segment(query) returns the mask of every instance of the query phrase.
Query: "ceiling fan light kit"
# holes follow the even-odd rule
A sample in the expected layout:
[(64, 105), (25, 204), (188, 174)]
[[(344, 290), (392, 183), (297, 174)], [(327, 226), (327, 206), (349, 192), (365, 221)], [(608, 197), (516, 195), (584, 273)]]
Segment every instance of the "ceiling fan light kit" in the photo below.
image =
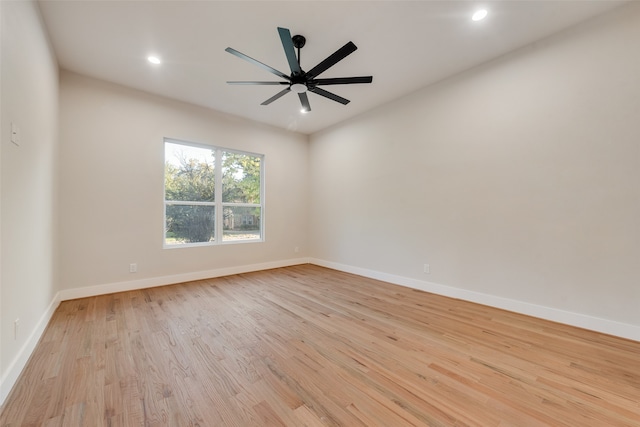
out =
[(307, 87), (305, 84), (301, 83), (295, 83), (290, 86), (290, 88), (291, 90), (296, 93), (303, 93), (307, 91)]
[(288, 75), (248, 56), (230, 47), (224, 50), (246, 61), (258, 66), (283, 79), (283, 81), (228, 81), (227, 84), (238, 85), (282, 85), (287, 87), (265, 101), (260, 105), (267, 105), (290, 92), (298, 93), (303, 112), (311, 112), (307, 92), (311, 92), (345, 105), (351, 101), (318, 87), (324, 85), (359, 84), (372, 82), (372, 76), (346, 77), (320, 79), (316, 78), (324, 72), (352, 53), (357, 49), (356, 45), (350, 41), (310, 70), (305, 72), (300, 65), (300, 49), (306, 44), (306, 37), (299, 35), (292, 36), (289, 29), (278, 27), (278, 31), (289, 66), (291, 73)]

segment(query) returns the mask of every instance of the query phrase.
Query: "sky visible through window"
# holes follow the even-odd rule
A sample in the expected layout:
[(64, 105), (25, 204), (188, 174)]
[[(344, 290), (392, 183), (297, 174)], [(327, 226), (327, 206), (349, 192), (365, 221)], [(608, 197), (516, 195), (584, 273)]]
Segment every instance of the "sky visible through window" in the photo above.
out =
[(185, 145), (183, 144), (176, 144), (167, 142), (165, 145), (165, 162), (167, 162), (174, 166), (180, 167), (181, 163), (181, 159), (194, 159), (199, 162), (206, 163), (213, 165), (214, 161), (214, 150), (206, 148)]

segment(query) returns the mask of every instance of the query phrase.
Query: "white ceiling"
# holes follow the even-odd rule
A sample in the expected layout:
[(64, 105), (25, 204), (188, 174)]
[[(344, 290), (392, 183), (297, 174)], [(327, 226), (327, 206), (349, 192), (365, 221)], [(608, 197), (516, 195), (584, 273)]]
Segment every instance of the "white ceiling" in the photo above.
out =
[[(61, 68), (287, 129), (310, 134), (554, 33), (625, 3), (607, 0), (591, 1), (516, 1), (301, 1), (74, 1), (40, 0), (42, 14)], [(308, 38), (301, 57), (302, 68), (308, 70), (347, 42), (354, 41), (358, 50), (322, 74), (321, 78), (373, 75), (373, 83), (325, 87), (352, 102), (345, 106), (314, 94), (308, 94), (313, 112), (301, 115), (298, 97), (291, 93), (267, 106), (259, 104), (280, 90), (278, 86), (230, 86), (226, 80), (279, 80), (275, 76), (224, 51), (228, 46), (288, 74), (289, 70), (277, 31), (278, 25)], [(489, 17), (479, 22), (470, 21), (471, 14), (481, 6), (489, 10)], [(152, 53), (159, 56), (164, 63), (154, 67), (145, 58)]]

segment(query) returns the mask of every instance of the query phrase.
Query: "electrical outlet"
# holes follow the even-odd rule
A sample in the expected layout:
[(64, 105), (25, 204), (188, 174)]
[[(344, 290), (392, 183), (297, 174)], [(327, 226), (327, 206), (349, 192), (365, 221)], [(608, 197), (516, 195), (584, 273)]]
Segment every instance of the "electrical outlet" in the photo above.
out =
[(21, 141), (20, 140), (20, 130), (16, 124), (17, 123), (11, 122), (11, 140), (15, 145), (19, 146)]
[(294, 252), (297, 253), (299, 252), (299, 247), (296, 246), (294, 249)]
[(21, 319), (17, 318), (14, 320), (14, 340), (17, 340), (19, 324)]
[(130, 270), (129, 268), (130, 273), (136, 273), (137, 271), (137, 263), (131, 263), (130, 266)]
[(424, 273), (426, 274), (430, 274), (430, 265), (428, 264), (424, 264), (423, 269)]

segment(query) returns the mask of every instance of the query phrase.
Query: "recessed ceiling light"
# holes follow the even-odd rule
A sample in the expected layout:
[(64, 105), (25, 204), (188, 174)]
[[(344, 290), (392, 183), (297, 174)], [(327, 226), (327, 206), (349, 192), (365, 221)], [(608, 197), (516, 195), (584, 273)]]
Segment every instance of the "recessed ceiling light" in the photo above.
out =
[(161, 61), (158, 57), (154, 56), (148, 56), (147, 59), (150, 63), (157, 65), (161, 63)]
[(485, 9), (480, 9), (473, 14), (472, 19), (474, 21), (479, 21), (483, 19), (488, 15), (488, 11)]

